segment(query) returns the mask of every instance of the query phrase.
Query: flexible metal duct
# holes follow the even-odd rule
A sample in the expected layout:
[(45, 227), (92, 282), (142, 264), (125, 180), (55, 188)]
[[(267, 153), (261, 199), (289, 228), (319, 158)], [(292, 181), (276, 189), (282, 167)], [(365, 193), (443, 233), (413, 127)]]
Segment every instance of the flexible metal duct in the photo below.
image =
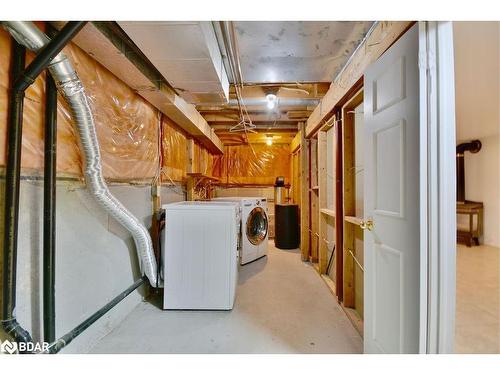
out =
[[(58, 90), (69, 104), (78, 130), (81, 149), (84, 155), (84, 173), (87, 186), (94, 199), (110, 214), (131, 233), (134, 239), (142, 271), (147, 277), (153, 287), (161, 286), (161, 280), (157, 280), (157, 265), (153, 250), (151, 237), (148, 231), (137, 218), (126, 209), (110, 192), (102, 176), (100, 151), (92, 112), (86, 96), (84, 88), (78, 76), (71, 63), (63, 53), (59, 53), (52, 61), (48, 68), (56, 83)], [(38, 52), (49, 42), (49, 38), (31, 22), (19, 21), (2, 22), (5, 27), (18, 42), (34, 52)]]

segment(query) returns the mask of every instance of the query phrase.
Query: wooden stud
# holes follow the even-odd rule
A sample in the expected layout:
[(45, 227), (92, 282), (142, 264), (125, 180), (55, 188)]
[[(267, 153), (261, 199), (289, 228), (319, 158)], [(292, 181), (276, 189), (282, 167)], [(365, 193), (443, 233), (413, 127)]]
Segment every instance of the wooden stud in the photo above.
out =
[[(344, 232), (343, 237), (343, 302), (345, 307), (350, 308), (355, 308), (355, 262), (349, 251), (355, 252), (355, 231), (357, 227), (357, 222), (362, 220), (362, 217), (355, 221), (351, 218), (355, 217), (355, 141), (355, 116), (353, 112), (356, 107), (363, 102), (363, 91), (359, 90), (353, 97), (342, 109), (343, 127), (343, 136), (342, 140), (343, 156), (343, 212), (344, 218), (342, 226)], [(346, 218), (352, 219), (348, 222)]]
[(194, 200), (194, 192), (195, 182), (195, 178), (191, 176), (188, 176), (187, 179), (187, 200), (190, 201)]
[[(326, 132), (320, 131), (318, 134), (318, 174), (319, 196), (319, 207), (326, 207), (327, 203), (327, 170), (326, 165), (327, 145)], [(327, 217), (323, 213), (322, 208), (318, 214), (319, 226), (319, 252), (318, 256), (319, 266), (319, 273), (322, 274), (326, 273), (327, 269), (328, 255), (328, 250), (326, 242), (322, 240), (327, 238)]]
[(291, 180), (292, 178), (291, 185), (291, 199), (292, 203), (298, 204), (300, 205), (301, 192), (300, 173), (300, 146), (291, 156), (292, 159), (291, 164)]
[(336, 294), (339, 302), (343, 301), (343, 251), (340, 249), (343, 249), (343, 186), (342, 159), (343, 155), (342, 144), (342, 122), (341, 124), (339, 113), (335, 114), (336, 144), (336, 154), (335, 159), (336, 169), (335, 174), (336, 182), (335, 180), (336, 187), (335, 206), (336, 210), (335, 221), (336, 229), (335, 233), (336, 253), (336, 278), (335, 282), (336, 288)]
[(310, 186), (310, 218), (311, 240), (310, 258), (313, 263), (317, 263), (319, 258), (318, 250), (319, 248), (319, 227), (318, 222), (319, 216), (318, 193), (319, 192), (318, 185), (318, 142), (317, 138), (310, 139), (310, 171), (311, 177)]
[(187, 173), (202, 172), (200, 171), (195, 171), (194, 164), (194, 151), (195, 147), (193, 138), (188, 138), (187, 141), (186, 147), (187, 153), (187, 170), (186, 168)]
[(300, 160), (300, 184), (301, 188), (300, 195), (300, 212), (301, 234), (301, 241), (300, 245), (301, 251), (301, 258), (304, 262), (309, 260), (309, 184), (309, 155), (307, 141), (305, 137), (305, 123), (300, 123), (301, 133)]
[(290, 144), (290, 150), (291, 154), (295, 153), (297, 151), (301, 144), (301, 132), (299, 131), (295, 136)]
[[(187, 148), (187, 173), (191, 173), (195, 172), (194, 169), (194, 140), (191, 138), (187, 140), (186, 150)], [(194, 200), (194, 196), (195, 178), (188, 175), (186, 185), (187, 183), (187, 200), (190, 201)]]

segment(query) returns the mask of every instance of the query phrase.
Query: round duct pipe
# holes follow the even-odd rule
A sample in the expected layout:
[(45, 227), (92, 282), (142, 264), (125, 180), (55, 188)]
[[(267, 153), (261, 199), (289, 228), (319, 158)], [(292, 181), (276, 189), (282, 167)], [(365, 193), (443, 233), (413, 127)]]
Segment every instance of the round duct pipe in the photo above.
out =
[[(163, 286), (157, 278), (157, 265), (153, 250), (152, 242), (149, 232), (141, 222), (131, 213), (112, 195), (104, 180), (102, 173), (101, 158), (99, 144), (96, 133), (94, 118), (83, 86), (75, 70), (65, 54), (61, 52), (51, 62), (48, 68), (56, 83), (58, 90), (70, 106), (72, 115), (77, 127), (81, 149), (84, 156), (84, 176), (87, 187), (95, 201), (130, 232), (133, 237), (140, 262), (142, 271), (147, 277), (152, 287)], [(2, 24), (18, 42), (34, 52), (39, 52), (49, 42), (49, 38), (31, 22), (19, 21), (7, 21)]]

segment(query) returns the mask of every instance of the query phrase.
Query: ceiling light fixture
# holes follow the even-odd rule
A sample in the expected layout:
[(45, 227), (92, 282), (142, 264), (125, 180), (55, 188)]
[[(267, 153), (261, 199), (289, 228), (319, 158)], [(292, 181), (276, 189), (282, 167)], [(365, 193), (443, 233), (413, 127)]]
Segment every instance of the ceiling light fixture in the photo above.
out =
[(275, 94), (271, 94), (271, 93), (266, 95), (267, 107), (269, 110), (273, 110), (276, 106), (277, 104), (277, 97)]
[(270, 146), (273, 144), (273, 136), (271, 135), (266, 135), (266, 143), (269, 147)]

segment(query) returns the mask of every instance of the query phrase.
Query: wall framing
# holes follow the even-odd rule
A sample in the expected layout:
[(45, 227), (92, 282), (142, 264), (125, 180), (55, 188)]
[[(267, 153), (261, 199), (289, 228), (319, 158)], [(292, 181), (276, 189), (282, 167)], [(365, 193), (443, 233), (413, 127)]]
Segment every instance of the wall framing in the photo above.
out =
[(306, 135), (308, 138), (315, 134), (321, 126), (325, 124), (327, 119), (342, 105), (342, 99), (351, 95), (359, 89), (356, 85), (358, 81), (362, 80), (363, 74), (365, 70), (371, 63), (375, 61), (403, 34), (415, 23), (411, 21), (381, 21), (376, 24), (364, 40), (355, 51), (344, 68), (333, 82), (327, 92), (306, 122)]

